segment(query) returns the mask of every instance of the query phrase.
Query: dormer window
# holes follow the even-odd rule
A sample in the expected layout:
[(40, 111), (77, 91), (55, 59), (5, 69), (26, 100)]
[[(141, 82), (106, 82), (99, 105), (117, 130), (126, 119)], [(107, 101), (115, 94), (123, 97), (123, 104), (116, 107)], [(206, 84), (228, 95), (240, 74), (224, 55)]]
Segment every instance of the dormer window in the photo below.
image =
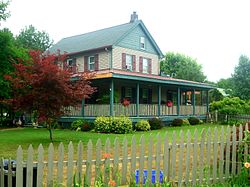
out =
[(144, 37), (140, 37), (140, 49), (146, 50), (145, 49), (145, 38)]
[(95, 70), (95, 57), (93, 56), (89, 56), (88, 59), (88, 70), (91, 71)]

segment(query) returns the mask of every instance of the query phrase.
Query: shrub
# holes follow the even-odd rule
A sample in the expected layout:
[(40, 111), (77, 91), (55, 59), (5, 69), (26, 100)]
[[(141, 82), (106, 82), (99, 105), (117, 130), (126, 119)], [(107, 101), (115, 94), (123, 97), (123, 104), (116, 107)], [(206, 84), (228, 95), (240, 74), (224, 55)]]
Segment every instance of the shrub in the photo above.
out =
[(188, 120), (191, 126), (192, 125), (196, 125), (200, 123), (200, 120), (198, 118), (194, 117), (189, 117)]
[(150, 125), (148, 121), (146, 120), (142, 120), (138, 121), (135, 125), (135, 129), (138, 131), (149, 131), (150, 129)]
[(121, 134), (131, 133), (132, 131), (132, 121), (127, 117), (114, 117), (112, 121), (111, 130), (112, 133)]
[(86, 121), (84, 121), (83, 125), (82, 123), (81, 131), (88, 131), (92, 130), (94, 125)]
[(77, 121), (73, 121), (71, 124), (71, 130), (78, 130), (76, 129), (81, 128), (83, 121), (84, 120), (75, 120)]
[(112, 119), (111, 117), (106, 117), (100, 116), (102, 117), (97, 117), (94, 122), (94, 128), (95, 132), (108, 133), (112, 132), (111, 131), (111, 127)]
[(78, 120), (77, 120), (71, 123), (71, 129), (74, 130), (88, 131), (92, 129), (92, 128), (90, 124), (90, 123), (84, 120), (80, 120), (82, 119)]
[(94, 126), (95, 132), (106, 133), (110, 133), (123, 134), (132, 132), (132, 121), (127, 117), (97, 117), (94, 123)]
[(150, 129), (152, 130), (161, 129), (163, 126), (162, 120), (158, 118), (153, 118), (148, 121), (150, 125)]
[(183, 123), (183, 119), (177, 118), (172, 121), (172, 126), (182, 126), (184, 122)]
[(183, 119), (183, 123), (182, 126), (189, 126), (190, 124), (188, 120), (189, 119)]

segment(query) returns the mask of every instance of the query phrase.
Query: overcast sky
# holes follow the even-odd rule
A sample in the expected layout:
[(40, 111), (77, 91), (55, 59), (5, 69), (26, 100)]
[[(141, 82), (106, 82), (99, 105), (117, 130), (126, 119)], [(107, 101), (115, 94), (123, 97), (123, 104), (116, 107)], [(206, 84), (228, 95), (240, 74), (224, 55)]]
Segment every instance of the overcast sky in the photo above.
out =
[(130, 14), (134, 11), (138, 12), (139, 17), (144, 23), (164, 54), (169, 51), (182, 53), (197, 59), (198, 64), (202, 64), (204, 72), (210, 81), (216, 81), (222, 78), (227, 78), (231, 76), (241, 54), (244, 54), (250, 57), (250, 0), (87, 0), (12, 0), (9, 7), (11, 13), (11, 17), (1, 24), (1, 28), (8, 27), (14, 34), (18, 34), (21, 29), (31, 24), (35, 26), (38, 30), (45, 30), (55, 42), (65, 37), (84, 33), (129, 22)]

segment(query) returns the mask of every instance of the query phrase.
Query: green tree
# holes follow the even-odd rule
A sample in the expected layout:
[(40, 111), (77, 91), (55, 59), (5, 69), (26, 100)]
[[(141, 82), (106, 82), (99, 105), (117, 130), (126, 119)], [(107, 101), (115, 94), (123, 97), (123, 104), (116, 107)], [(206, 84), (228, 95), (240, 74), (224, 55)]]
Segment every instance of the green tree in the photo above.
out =
[(38, 31), (34, 26), (30, 25), (27, 28), (26, 26), (24, 30), (23, 28), (17, 37), (17, 41), (19, 44), (21, 46), (28, 49), (33, 50), (39, 50), (43, 52), (44, 51), (48, 49), (53, 44), (53, 40), (51, 38), (50, 40), (49, 34), (44, 31)]
[(7, 8), (9, 4), (9, 1), (3, 2), (5, 1), (1, 1), (0, 4), (0, 21), (4, 20), (4, 21), (11, 15), (9, 14), (11, 13), (7, 12)]
[(202, 66), (201, 65), (197, 63), (196, 59), (194, 59), (188, 56), (178, 53), (168, 52), (167, 54), (166, 52), (165, 58), (160, 64), (160, 69), (163, 73), (175, 78), (188, 80), (200, 82), (204, 82), (206, 80), (206, 76), (204, 74), (202, 70)]
[(234, 85), (234, 95), (235, 95), (241, 98), (241, 99), (248, 100), (250, 99), (250, 60), (247, 56), (243, 55), (241, 55), (239, 59), (239, 63), (238, 64), (235, 68), (234, 70), (234, 74), (232, 76), (233, 83)]

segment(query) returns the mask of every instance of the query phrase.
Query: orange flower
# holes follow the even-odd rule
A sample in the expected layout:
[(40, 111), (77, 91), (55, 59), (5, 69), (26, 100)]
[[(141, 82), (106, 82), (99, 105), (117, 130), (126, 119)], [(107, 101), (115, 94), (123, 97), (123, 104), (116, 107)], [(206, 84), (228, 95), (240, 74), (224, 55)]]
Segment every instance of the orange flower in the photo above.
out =
[(103, 155), (104, 159), (110, 158), (111, 154), (110, 156), (110, 153), (104, 153)]
[(244, 165), (244, 167), (248, 169), (249, 167), (250, 169), (250, 163), (249, 162), (245, 162)]
[(116, 186), (116, 182), (114, 180), (110, 179), (109, 184), (111, 186)]

